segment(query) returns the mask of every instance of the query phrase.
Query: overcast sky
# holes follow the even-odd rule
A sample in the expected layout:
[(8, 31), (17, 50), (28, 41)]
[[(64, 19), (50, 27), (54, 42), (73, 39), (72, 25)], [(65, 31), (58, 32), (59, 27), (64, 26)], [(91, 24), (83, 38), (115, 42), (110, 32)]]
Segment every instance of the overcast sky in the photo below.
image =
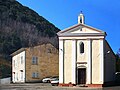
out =
[(49, 21), (55, 25), (57, 27), (62, 30), (73, 25), (77, 24), (77, 18), (81, 11), (82, 11), (85, 17), (85, 24), (87, 24), (88, 25), (104, 31), (107, 33), (107, 37), (106, 38), (116, 55), (116, 53), (120, 47), (120, 0), (16, 0), (18, 1), (25, 6), (26, 6), (32, 9)]

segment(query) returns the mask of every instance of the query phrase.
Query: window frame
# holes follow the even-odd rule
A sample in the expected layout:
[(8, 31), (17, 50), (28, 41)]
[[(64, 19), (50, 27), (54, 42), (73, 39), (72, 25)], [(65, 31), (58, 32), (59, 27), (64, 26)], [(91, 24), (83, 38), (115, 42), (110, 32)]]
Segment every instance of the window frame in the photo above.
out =
[(21, 64), (23, 64), (23, 56), (21, 56)]
[(39, 78), (39, 73), (37, 72), (33, 72), (32, 74), (32, 78)]
[(21, 80), (23, 80), (23, 71), (21, 69)]
[(79, 43), (80, 53), (81, 54), (85, 53), (84, 52), (84, 44), (85, 43), (81, 42)]
[(34, 65), (38, 65), (38, 57), (34, 56), (32, 58), (32, 64)]
[(17, 62), (14, 60), (13, 59), (13, 63), (14, 69), (16, 67), (15, 63)]

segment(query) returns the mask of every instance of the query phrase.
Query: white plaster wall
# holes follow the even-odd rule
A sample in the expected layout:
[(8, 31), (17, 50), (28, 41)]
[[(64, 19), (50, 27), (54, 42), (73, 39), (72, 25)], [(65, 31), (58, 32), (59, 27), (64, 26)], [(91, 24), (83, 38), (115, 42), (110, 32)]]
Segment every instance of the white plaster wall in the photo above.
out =
[(67, 83), (72, 82), (72, 40), (65, 40), (64, 43), (64, 83), (69, 84)]
[[(77, 62), (87, 62), (88, 56), (88, 45), (87, 40), (77, 40)], [(80, 53), (80, 43), (83, 42), (84, 44), (84, 53)]]
[(59, 83), (63, 83), (64, 81), (63, 82), (64, 78), (64, 75), (63, 77), (64, 72), (63, 68), (64, 70), (64, 64), (63, 66), (64, 62), (64, 47), (63, 49), (64, 45), (64, 41), (63, 40), (59, 40)]
[[(25, 51), (22, 52), (12, 57), (12, 79), (13, 83), (18, 82), (25, 82)], [(21, 69), (23, 72), (22, 71), (23, 74), (23, 79), (21, 79)], [(23, 58), (23, 63), (21, 63), (21, 55)]]
[(100, 70), (100, 41), (98, 40), (92, 40), (92, 84), (101, 84), (100, 79), (100, 75), (102, 70)]
[[(86, 68), (86, 84), (91, 84), (92, 80), (91, 82), (91, 71), (92, 73), (91, 68), (92, 68), (91, 65), (91, 61), (92, 55), (91, 57), (92, 53), (91, 55), (92, 51), (91, 52), (92, 47), (92, 43), (90, 39), (86, 40), (77, 40), (77, 63), (82, 63), (82, 62), (86, 64), (77, 64), (77, 68), (84, 68), (82, 67)], [(81, 54), (80, 51), (80, 46), (79, 46), (81, 41), (82, 42), (84, 43), (84, 53)]]
[[(77, 55), (76, 56), (76, 61), (77, 65), (76, 63), (77, 68), (85, 67), (86, 69), (86, 84), (103, 84), (104, 74), (104, 61), (103, 63), (104, 59), (103, 57), (104, 51), (103, 53), (104, 49), (103, 46), (104, 46), (102, 41), (100, 40), (104, 40), (105, 37), (103, 36), (74, 36), (75, 33), (103, 33), (102, 31), (97, 30), (94, 28), (88, 27), (84, 27), (83, 25), (82, 31), (80, 31), (80, 27), (76, 27), (73, 31), (72, 29), (65, 32), (60, 35), (67, 33), (66, 34), (66, 36), (69, 32), (70, 33), (74, 35), (69, 37), (68, 36), (64, 37), (60, 36), (59, 39), (61, 39), (65, 40), (64, 46), (65, 44), (64, 51), (65, 51), (64, 54), (65, 55), (64, 58), (65, 62), (64, 60), (64, 70), (65, 76), (64, 74), (65, 83), (69, 83), (71, 80), (71, 71), (74, 71), (70, 69), (72, 68), (71, 65), (71, 61), (74, 62), (71, 60), (72, 56), (71, 53), (73, 53), (71, 48), (72, 46), (71, 42), (73, 41), (71, 40), (76, 40), (77, 47), (76, 50)], [(84, 44), (84, 52), (85, 53), (81, 54), (80, 53), (79, 43), (82, 41)], [(85, 63), (80, 63), (82, 62), (87, 62)]]

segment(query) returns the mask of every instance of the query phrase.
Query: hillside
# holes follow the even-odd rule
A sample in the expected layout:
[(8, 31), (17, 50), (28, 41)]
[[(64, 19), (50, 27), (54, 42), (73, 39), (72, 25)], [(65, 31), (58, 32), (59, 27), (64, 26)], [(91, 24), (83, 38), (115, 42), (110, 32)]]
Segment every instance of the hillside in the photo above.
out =
[(56, 47), (58, 47), (58, 39), (56, 33), (60, 30), (51, 23), (41, 16), (34, 11), (30, 9), (29, 8), (24, 6), (18, 2), (14, 0), (0, 0), (0, 48), (0, 59), (3, 58), (5, 59), (3, 60), (11, 60), (10, 55), (12, 53), (22, 47), (26, 47), (33, 46), (40, 44), (47, 43), (51, 43)]
[(1, 58), (0, 59), (0, 78), (8, 77), (11, 76), (11, 70), (12, 66), (11, 68), (11, 62), (9, 62)]

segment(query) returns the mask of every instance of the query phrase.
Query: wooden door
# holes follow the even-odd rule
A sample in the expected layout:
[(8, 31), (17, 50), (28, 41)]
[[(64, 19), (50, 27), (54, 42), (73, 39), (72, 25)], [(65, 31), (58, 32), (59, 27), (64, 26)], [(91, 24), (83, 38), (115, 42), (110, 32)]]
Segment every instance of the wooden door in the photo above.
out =
[(78, 84), (86, 84), (86, 68), (78, 68)]

